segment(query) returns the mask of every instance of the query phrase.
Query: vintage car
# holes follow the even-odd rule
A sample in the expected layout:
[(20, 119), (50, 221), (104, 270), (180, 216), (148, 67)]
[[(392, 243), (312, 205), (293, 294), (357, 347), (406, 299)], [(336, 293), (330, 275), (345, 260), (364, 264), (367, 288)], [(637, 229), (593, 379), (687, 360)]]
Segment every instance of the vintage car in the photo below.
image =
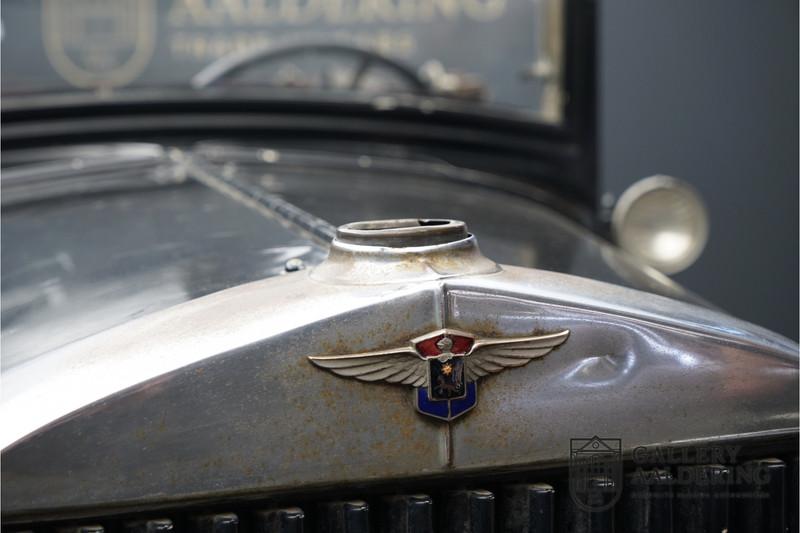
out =
[(594, 3), (589, 0), (398, 0), (394, 1), (40, 0), (3, 3), (2, 67), (2, 519), (4, 531), (123, 532), (586, 532), (797, 532), (798, 422), (798, 344), (721, 312), (669, 279), (701, 253), (709, 229), (702, 203), (690, 186), (664, 175), (638, 182), (611, 208), (597, 201), (594, 99)]

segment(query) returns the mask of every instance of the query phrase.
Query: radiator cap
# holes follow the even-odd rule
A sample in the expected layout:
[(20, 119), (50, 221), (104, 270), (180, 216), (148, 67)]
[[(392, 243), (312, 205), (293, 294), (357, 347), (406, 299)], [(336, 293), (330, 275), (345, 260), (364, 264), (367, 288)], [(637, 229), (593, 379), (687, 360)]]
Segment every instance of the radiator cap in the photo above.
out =
[(311, 272), (312, 279), (325, 282), (348, 284), (378, 284), (433, 280), (448, 277), (496, 273), (501, 270), (497, 264), (481, 254), (475, 237), (469, 233), (464, 222), (446, 219), (395, 219), (348, 223), (339, 227), (330, 248), (328, 258)]

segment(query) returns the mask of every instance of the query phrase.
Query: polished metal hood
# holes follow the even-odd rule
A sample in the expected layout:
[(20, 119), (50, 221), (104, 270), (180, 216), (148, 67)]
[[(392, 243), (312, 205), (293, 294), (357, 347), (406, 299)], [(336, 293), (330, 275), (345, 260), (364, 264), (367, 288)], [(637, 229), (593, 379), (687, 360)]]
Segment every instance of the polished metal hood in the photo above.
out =
[[(554, 272), (499, 265), (483, 256), (462, 222), (417, 219), (354, 223), (340, 227), (327, 259), (318, 266), (217, 292), (152, 314), (38, 356), (4, 371), (2, 397), (2, 507), (7, 516), (44, 515), (238, 496), (268, 495), (297, 489), (513, 469), (565, 463), (571, 439), (600, 434), (621, 439), (626, 452), (639, 445), (780, 437), (797, 433), (798, 347), (793, 342), (717, 311), (644, 292)], [(318, 367), (308, 358), (379, 353), (444, 330), (484, 340), (537, 338), (568, 330), (565, 342), (523, 365), (479, 378), (480, 397), (468, 414), (447, 422), (419, 414), (408, 384), (348, 379)]]

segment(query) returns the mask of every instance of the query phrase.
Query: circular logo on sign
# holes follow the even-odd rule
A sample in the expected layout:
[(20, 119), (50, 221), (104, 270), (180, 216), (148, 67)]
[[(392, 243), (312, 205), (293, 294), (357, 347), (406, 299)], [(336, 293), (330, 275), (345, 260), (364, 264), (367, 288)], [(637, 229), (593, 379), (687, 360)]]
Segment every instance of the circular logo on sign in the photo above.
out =
[(147, 66), (152, 56), (155, 43), (155, 0), (117, 0), (113, 2), (93, 0), (45, 0), (42, 9), (42, 31), (46, 53), (52, 66), (67, 82), (76, 87), (91, 89), (107, 89), (123, 86), (135, 80)]

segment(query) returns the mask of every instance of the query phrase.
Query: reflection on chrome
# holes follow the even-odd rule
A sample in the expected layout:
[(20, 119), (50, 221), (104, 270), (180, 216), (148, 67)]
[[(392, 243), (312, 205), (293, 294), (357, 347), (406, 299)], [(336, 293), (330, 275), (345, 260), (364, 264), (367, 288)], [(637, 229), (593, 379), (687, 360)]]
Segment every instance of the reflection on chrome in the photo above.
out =
[(632, 352), (628, 352), (621, 355), (607, 355), (589, 356), (576, 363), (564, 376), (565, 380), (582, 387), (597, 388), (618, 385), (634, 367), (636, 363), (636, 355)]

